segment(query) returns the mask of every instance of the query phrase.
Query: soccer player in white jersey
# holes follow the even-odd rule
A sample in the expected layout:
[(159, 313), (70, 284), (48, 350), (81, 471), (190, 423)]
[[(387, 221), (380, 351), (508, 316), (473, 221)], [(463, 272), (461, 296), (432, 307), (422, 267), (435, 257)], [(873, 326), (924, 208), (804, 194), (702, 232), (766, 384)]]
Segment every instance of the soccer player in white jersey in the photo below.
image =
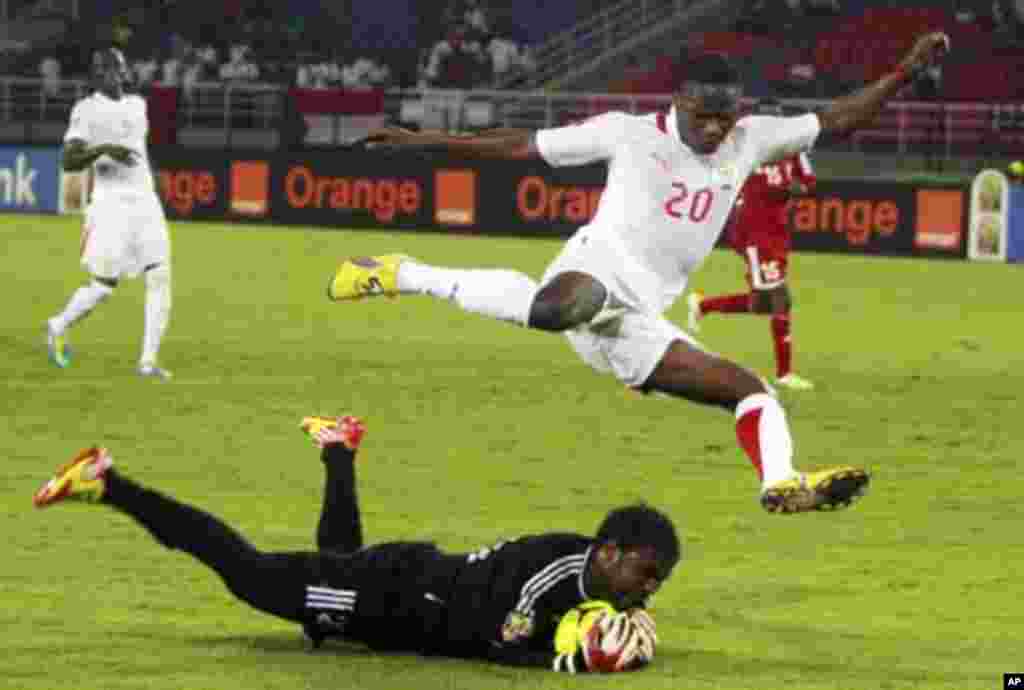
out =
[(628, 386), (722, 407), (735, 413), (737, 438), (762, 480), (760, 503), (769, 512), (801, 512), (844, 507), (864, 491), (870, 479), (866, 470), (846, 466), (800, 473), (793, 466), (793, 446), (785, 413), (770, 388), (758, 376), (728, 360), (707, 351), (662, 315), (685, 290), (689, 275), (704, 261), (721, 233), (744, 181), (756, 167), (811, 148), (821, 134), (844, 134), (870, 121), (889, 99), (949, 49), (949, 40), (942, 32), (922, 35), (894, 71), (818, 113), (794, 117), (738, 116), (741, 89), (735, 72), (723, 58), (709, 57), (693, 65), (669, 112), (640, 117), (612, 111), (577, 125), (537, 131), (504, 130), (485, 136), (452, 136), (389, 128), (373, 133), (368, 142), (377, 147), (432, 149), (473, 156), (513, 159), (540, 158), (554, 166), (607, 162), (607, 183), (593, 221), (578, 230), (547, 269), (540, 283), (513, 270), (463, 270), (431, 266), (400, 255), (350, 259), (342, 264), (328, 286), (328, 297), (338, 300), (399, 293), (425, 294), (453, 302), (465, 310), (547, 331), (564, 332), (578, 355), (595, 369), (612, 373)]
[(125, 93), (124, 89), (130, 78), (124, 57), (119, 50), (112, 48), (98, 54), (94, 63), (97, 90), (74, 105), (64, 141), (63, 168), (69, 172), (91, 168), (94, 187), (86, 212), (81, 244), (81, 262), (91, 275), (90, 281), (75, 291), (63, 311), (47, 321), (47, 339), (50, 358), (58, 367), (65, 368), (70, 364), (71, 354), (66, 335), (68, 329), (110, 296), (122, 277), (145, 276), (145, 320), (142, 352), (137, 371), (140, 375), (165, 380), (170, 378), (170, 373), (158, 365), (158, 351), (169, 321), (171, 300), (170, 243), (166, 220), (156, 190), (146, 151), (148, 124), (145, 99), (137, 95)]

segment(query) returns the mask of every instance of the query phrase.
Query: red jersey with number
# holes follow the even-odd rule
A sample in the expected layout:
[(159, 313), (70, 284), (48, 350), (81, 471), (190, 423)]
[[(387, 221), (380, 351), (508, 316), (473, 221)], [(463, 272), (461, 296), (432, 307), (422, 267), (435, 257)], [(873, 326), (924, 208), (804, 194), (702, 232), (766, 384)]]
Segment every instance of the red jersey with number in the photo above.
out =
[(816, 185), (816, 179), (808, 157), (804, 152), (774, 163), (761, 165), (753, 171), (743, 187), (734, 214), (730, 237), (731, 245), (742, 254), (746, 246), (757, 246), (777, 250), (789, 247), (789, 232), (787, 228), (787, 204), (790, 198), (790, 188), (793, 182), (799, 182), (811, 189)]

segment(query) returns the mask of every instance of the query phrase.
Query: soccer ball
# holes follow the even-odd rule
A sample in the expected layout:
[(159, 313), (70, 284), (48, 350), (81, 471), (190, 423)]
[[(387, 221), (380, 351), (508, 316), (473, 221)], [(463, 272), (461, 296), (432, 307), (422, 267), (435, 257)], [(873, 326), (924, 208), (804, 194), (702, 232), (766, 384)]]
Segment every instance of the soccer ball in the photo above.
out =
[(607, 602), (599, 600), (590, 600), (583, 603), (564, 614), (556, 629), (554, 641), (555, 651), (560, 654), (574, 654), (585, 639), (588, 632), (603, 615), (613, 615), (617, 612), (612, 605)]

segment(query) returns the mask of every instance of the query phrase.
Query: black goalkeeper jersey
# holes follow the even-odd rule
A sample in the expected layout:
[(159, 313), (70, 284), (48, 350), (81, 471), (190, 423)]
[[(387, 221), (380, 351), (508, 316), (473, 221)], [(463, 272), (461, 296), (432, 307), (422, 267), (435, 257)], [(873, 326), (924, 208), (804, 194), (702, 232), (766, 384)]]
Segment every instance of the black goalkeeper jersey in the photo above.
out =
[(583, 579), (594, 542), (592, 538), (570, 533), (548, 533), (540, 535), (525, 536), (468, 554), (459, 554), (466, 559), (455, 578), (446, 603), (447, 623), (446, 647), (441, 652), (463, 656), (485, 657), (504, 663), (550, 667), (554, 659), (554, 633), (561, 616), (588, 598)]
[(446, 553), (427, 542), (391, 542), (368, 546), (353, 553), (324, 556), (322, 576), (331, 593), (354, 605), (354, 615), (346, 624), (343, 635), (381, 649), (418, 651), (422, 653), (486, 659), (506, 664), (551, 667), (555, 664), (554, 633), (563, 615), (589, 598), (583, 583), (594, 543), (592, 538), (570, 533), (551, 533), (522, 537), (467, 553)]

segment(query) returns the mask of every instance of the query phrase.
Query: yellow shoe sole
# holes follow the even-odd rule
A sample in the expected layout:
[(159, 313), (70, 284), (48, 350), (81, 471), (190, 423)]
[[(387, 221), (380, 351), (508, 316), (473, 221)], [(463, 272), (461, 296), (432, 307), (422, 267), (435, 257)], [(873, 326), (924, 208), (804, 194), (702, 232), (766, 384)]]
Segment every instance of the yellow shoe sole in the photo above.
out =
[[(857, 468), (841, 468), (836, 470), (809, 474), (810, 480), (795, 479), (780, 483), (765, 490), (761, 497), (761, 506), (770, 513), (795, 513), (817, 511), (833, 511), (848, 507), (857, 499), (865, 494), (870, 483), (870, 476), (865, 470)], [(814, 478), (819, 474), (824, 476)]]

